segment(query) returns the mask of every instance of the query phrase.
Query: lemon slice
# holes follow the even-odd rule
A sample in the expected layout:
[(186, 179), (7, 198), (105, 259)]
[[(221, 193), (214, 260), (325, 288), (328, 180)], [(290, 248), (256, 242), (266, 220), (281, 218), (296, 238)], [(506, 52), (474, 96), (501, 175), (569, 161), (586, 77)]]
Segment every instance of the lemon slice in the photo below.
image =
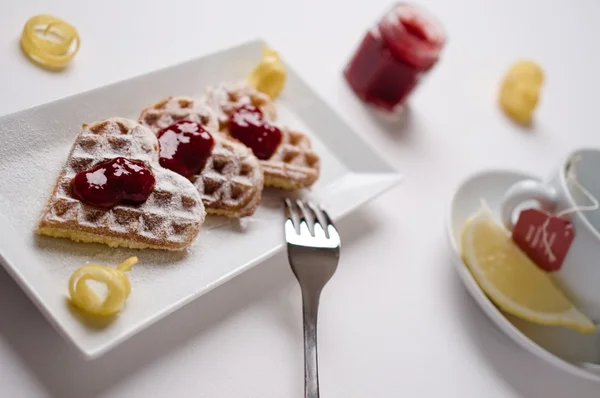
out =
[(265, 46), (263, 49), (263, 53), (262, 58), (252, 72), (248, 79), (249, 83), (259, 91), (267, 95), (272, 99), (274, 99), (278, 97), (283, 89), (287, 78), (286, 68), (277, 52), (271, 48)]
[(489, 210), (484, 206), (466, 223), (462, 233), (462, 254), (464, 260), (478, 284), (493, 302), (503, 310), (518, 317), (538, 324), (570, 327), (582, 333), (593, 333), (596, 329), (595, 325), (571, 303), (564, 293), (555, 286), (547, 273), (537, 267), (512, 240), (507, 231), (495, 222)]
[(45, 68), (51, 70), (58, 70), (63, 68), (68, 65), (79, 49), (81, 42), (79, 35), (75, 27), (60, 19), (51, 15), (37, 15), (30, 18), (26, 23), (23, 29), (21, 39), (21, 47), (24, 52), (32, 61)]

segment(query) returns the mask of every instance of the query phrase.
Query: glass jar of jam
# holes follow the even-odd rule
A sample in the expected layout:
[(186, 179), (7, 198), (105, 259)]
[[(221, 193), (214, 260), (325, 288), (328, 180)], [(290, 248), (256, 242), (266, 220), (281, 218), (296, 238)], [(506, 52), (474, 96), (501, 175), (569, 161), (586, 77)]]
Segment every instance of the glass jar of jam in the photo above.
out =
[(395, 113), (402, 109), (409, 95), (424, 76), (437, 62), (445, 42), (445, 32), (439, 21), (423, 8), (407, 3), (397, 3), (383, 17), (364, 37), (360, 46), (344, 70), (345, 77), (352, 89), (363, 101), (387, 112)]

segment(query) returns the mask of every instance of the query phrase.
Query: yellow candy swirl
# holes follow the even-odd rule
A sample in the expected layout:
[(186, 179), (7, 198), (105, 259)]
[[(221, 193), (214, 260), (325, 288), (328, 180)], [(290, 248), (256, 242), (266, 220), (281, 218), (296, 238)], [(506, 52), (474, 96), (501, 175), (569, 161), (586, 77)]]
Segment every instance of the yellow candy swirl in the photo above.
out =
[(501, 107), (508, 116), (518, 123), (525, 125), (531, 123), (534, 110), (538, 103), (541, 89), (544, 79), (544, 74), (542, 68), (534, 62), (530, 61), (519, 61), (510, 68), (502, 81), (499, 93), (499, 102)]
[(287, 75), (285, 67), (280, 58), (279, 54), (269, 47), (264, 47), (262, 59), (252, 72), (248, 79), (249, 84), (255, 87), (259, 91), (267, 95), (272, 99), (278, 98), (285, 85)]
[[(69, 280), (69, 292), (72, 302), (76, 307), (89, 314), (94, 315), (107, 316), (112, 315), (122, 310), (131, 290), (130, 282), (125, 273), (129, 271), (138, 261), (138, 257), (130, 257), (124, 261), (115, 268), (94, 264), (88, 264), (76, 270), (71, 276)], [(88, 280), (104, 283), (108, 290), (106, 299), (102, 300), (87, 283)]]
[(72, 59), (79, 50), (80, 42), (80, 38), (77, 31), (73, 26), (58, 18), (50, 15), (38, 15), (29, 19), (26, 23), (22, 32), (21, 41), (21, 47), (24, 53), (33, 61), (39, 65), (47, 69), (59, 69), (65, 67)]

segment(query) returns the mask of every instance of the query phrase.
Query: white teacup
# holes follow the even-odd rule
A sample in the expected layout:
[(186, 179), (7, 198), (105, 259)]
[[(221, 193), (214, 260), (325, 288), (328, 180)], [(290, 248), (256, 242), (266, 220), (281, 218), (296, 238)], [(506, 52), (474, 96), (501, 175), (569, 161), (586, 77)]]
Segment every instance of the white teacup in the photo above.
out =
[(579, 309), (598, 324), (600, 319), (600, 209), (582, 211), (582, 207), (595, 208), (594, 198), (600, 199), (600, 150), (592, 149), (581, 149), (570, 154), (548, 181), (543, 182), (531, 180), (525, 180), (515, 184), (506, 192), (502, 205), (502, 219), (506, 227), (512, 230), (514, 223), (515, 210), (526, 201), (534, 200), (538, 202), (541, 208), (553, 214), (570, 209), (578, 209), (565, 215), (572, 223), (575, 235), (560, 269), (551, 273), (552, 277)]

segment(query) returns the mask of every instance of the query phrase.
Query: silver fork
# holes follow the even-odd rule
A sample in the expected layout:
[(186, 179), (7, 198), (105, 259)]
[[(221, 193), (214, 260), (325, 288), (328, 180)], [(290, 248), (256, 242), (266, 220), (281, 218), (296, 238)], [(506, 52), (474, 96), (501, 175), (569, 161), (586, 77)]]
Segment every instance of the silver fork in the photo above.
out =
[(303, 313), (305, 361), (305, 398), (319, 398), (317, 339), (317, 318), (319, 301), (322, 289), (333, 275), (338, 265), (340, 250), (340, 237), (328, 214), (320, 207), (298, 200), (294, 204), (289, 199), (285, 199), (285, 205), (286, 219), (284, 228), (287, 245), (288, 261), (301, 287), (303, 306)]

